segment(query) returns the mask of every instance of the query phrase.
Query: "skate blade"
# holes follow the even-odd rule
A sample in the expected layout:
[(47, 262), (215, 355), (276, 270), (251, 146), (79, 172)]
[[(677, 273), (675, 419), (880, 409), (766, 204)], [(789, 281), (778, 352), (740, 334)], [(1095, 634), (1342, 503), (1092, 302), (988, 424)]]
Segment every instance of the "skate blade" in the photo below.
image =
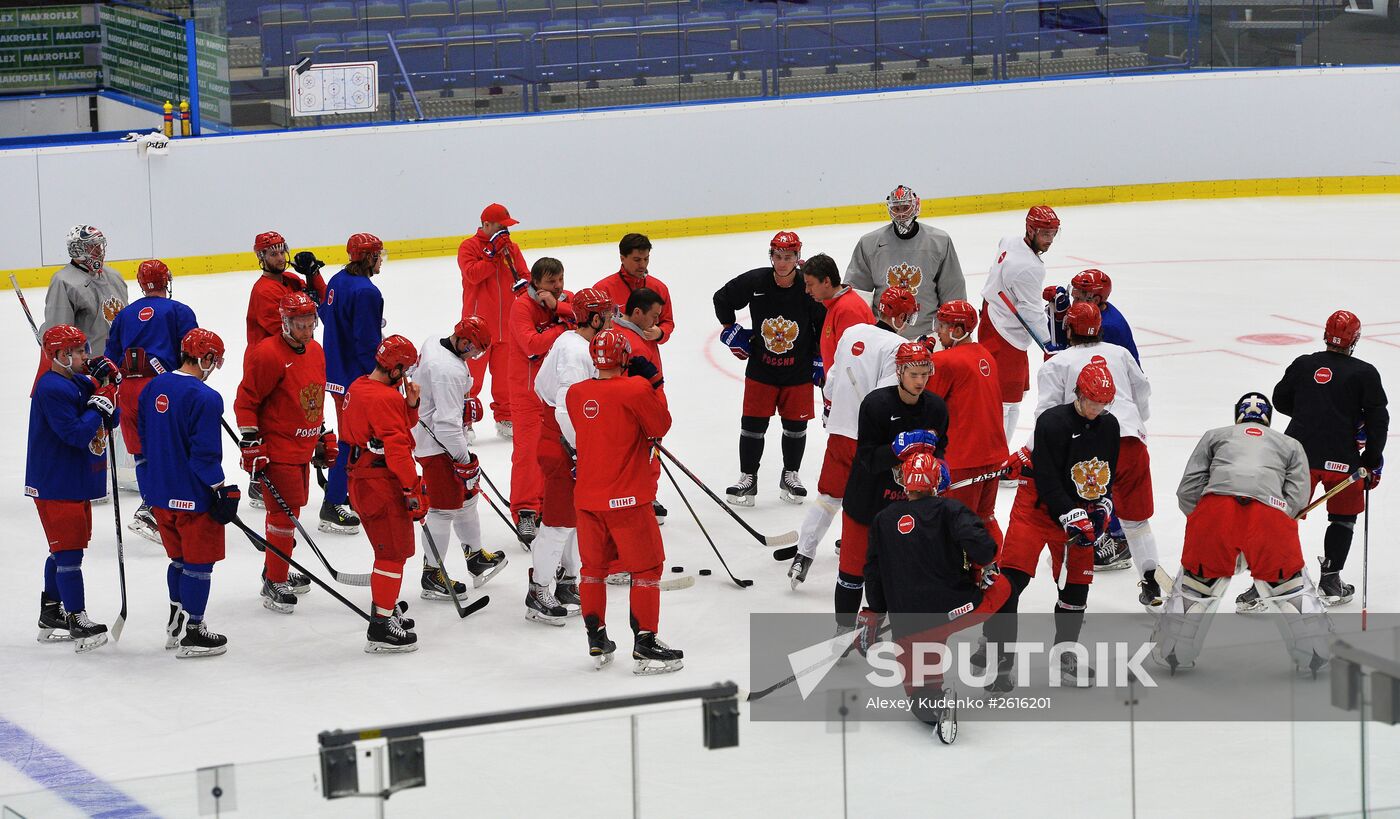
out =
[(102, 633), (91, 637), (80, 639), (74, 639), (75, 652), (80, 654), (90, 652), (105, 645), (108, 641), (108, 633)]
[(566, 618), (581, 615), (581, 606), (565, 604), (566, 613)]
[(447, 601), (451, 599), (450, 595), (446, 593), (429, 590), (422, 590), (419, 597), (424, 600), (435, 601)]
[(607, 576), (605, 582), (609, 585), (619, 586), (624, 585), (630, 585), (631, 580), (630, 573), (615, 573)]
[(528, 610), (525, 617), (528, 621), (537, 622), (548, 625), (559, 627), (566, 625), (567, 614), (565, 617), (555, 617), (539, 613), (532, 610)]
[(199, 658), (223, 655), (227, 652), (227, 644), (221, 646), (205, 648), (203, 647), (179, 647), (176, 656), (177, 659)]
[(508, 563), (508, 559), (504, 559), (492, 567), (492, 568), (480, 575), (472, 575), (473, 588), (478, 589), (482, 587), (501, 571)]
[(367, 641), (364, 649), (365, 653), (373, 654), (388, 653), (410, 653), (416, 651), (418, 647), (417, 643), (413, 643), (402, 645), (394, 645)]
[(1245, 603), (1236, 603), (1236, 610), (1238, 614), (1257, 614), (1264, 613), (1267, 609), (1263, 604), (1256, 601)]
[(805, 495), (800, 496), (784, 491), (780, 493), (780, 499), (790, 504), (799, 505), (805, 502)]
[(682, 659), (663, 661), (633, 658), (635, 662), (633, 671), (635, 675), (643, 676), (670, 673), (681, 670), (684, 666)]
[(319, 531), (328, 533), (350, 535), (358, 534), (360, 529), (359, 525), (351, 526), (343, 526), (322, 520), (318, 525)]
[(935, 734), (942, 744), (951, 745), (956, 741), (958, 733), (958, 722), (955, 714), (945, 714), (940, 716), (934, 730)]
[(68, 642), (73, 640), (72, 636), (65, 630), (53, 628), (41, 627), (36, 640), (41, 643), (62, 642)]
[(249, 494), (247, 498), (250, 507), (257, 509), (266, 509), (265, 501), (261, 497)]
[(310, 583), (304, 586), (293, 586), (289, 585), (289, 588), (294, 595), (299, 596), (307, 594), (310, 590)]
[(755, 503), (754, 496), (745, 496), (727, 495), (726, 499), (729, 504), (737, 506), (749, 507), (753, 507)]
[(295, 610), (294, 604), (289, 604), (283, 603), (264, 597), (262, 601), (264, 608), (280, 614), (293, 614)]
[(1132, 561), (1130, 557), (1129, 558), (1118, 560), (1105, 564), (1094, 566), (1094, 572), (1116, 571), (1126, 569), (1132, 565)]
[(147, 524), (143, 522), (133, 520), (127, 528), (143, 538), (154, 543), (164, 545), (157, 529), (153, 529)]
[(602, 654), (592, 655), (595, 671), (600, 670), (606, 666), (611, 664), (614, 658), (614, 652), (609, 652)]

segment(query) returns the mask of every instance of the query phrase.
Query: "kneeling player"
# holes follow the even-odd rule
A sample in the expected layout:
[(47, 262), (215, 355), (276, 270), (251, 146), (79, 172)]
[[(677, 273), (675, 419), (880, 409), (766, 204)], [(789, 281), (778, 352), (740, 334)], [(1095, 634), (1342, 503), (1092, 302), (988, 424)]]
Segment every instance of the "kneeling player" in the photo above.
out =
[(141, 396), (137, 421), (144, 454), (136, 469), (145, 502), (151, 504), (170, 563), (167, 579), (170, 602), (166, 649), (178, 649), (177, 658), (213, 656), (227, 652), (227, 637), (208, 631), (205, 616), (214, 565), (225, 557), (225, 525), (236, 518), (241, 492), (235, 484), (226, 483), (222, 467), (221, 422), (224, 403), (219, 393), (204, 383), (223, 364), (224, 342), (212, 331), (195, 327), (181, 341), (181, 365), (177, 370), (155, 377)]
[[(936, 724), (941, 708), (918, 706), (937, 701), (944, 697), (939, 680), (920, 688), (910, 673), (911, 646), (916, 643), (945, 643), (954, 632), (979, 624), (1001, 609), (1010, 594), (1010, 583), (998, 573), (995, 561), (997, 546), (978, 515), (961, 502), (940, 496), (950, 483), (947, 466), (928, 453), (918, 452), (901, 464), (902, 483), (909, 500), (894, 502), (876, 515), (870, 529), (865, 573), (868, 607), (860, 613), (862, 646), (875, 642), (881, 617), (888, 612), (895, 641), (901, 645), (906, 691), (915, 702), (914, 715), (928, 724)], [(926, 629), (929, 614), (945, 615), (947, 621)]]
[[(1112, 506), (1108, 500), (1117, 471), (1120, 433), (1117, 419), (1104, 409), (1115, 397), (1115, 383), (1106, 365), (1092, 363), (1083, 367), (1077, 378), (1075, 401), (1048, 409), (1037, 418), (1033, 435), (1033, 465), (1022, 449), (1019, 485), (999, 562), (1013, 589), (1004, 611), (1016, 613), (1020, 596), (1035, 573), (1041, 552), (1048, 546), (1059, 592), (1055, 608), (1056, 644), (1077, 641), (1086, 609), (1088, 589), (1093, 579), (1094, 546), (1105, 533)], [(1061, 655), (1061, 677), (1067, 685), (1093, 684), (1093, 668), (1081, 668), (1073, 651)], [(987, 640), (1004, 646), (1016, 641), (1015, 617), (995, 620), (987, 629)], [(1011, 690), (1012, 654), (999, 652), (998, 675), (988, 690), (1004, 693)]]
[(120, 420), (115, 406), (117, 387), (112, 383), (116, 372), (110, 360), (99, 357), (89, 363), (86, 334), (72, 325), (60, 324), (43, 331), (42, 350), (50, 368), (36, 381), (31, 403), (24, 493), (34, 499), (49, 548), (39, 620), (39, 642), (73, 639), (78, 653), (94, 650), (107, 642), (107, 625), (91, 622), (86, 611), (81, 561), (91, 538), (91, 500), (105, 496), (109, 431)]
[(1153, 658), (1173, 670), (1192, 667), (1206, 637), (1211, 615), (1222, 598), (1242, 553), (1249, 567), (1261, 605), (1280, 615), (1276, 622), (1297, 670), (1315, 672), (1328, 663), (1330, 624), (1316, 589), (1305, 572), (1295, 515), (1307, 504), (1311, 487), (1307, 455), (1301, 442), (1269, 429), (1272, 407), (1261, 393), (1247, 393), (1236, 405), (1234, 425), (1209, 430), (1201, 439), (1189, 459), (1177, 492), (1179, 504), (1187, 519), (1181, 569), (1153, 636)]

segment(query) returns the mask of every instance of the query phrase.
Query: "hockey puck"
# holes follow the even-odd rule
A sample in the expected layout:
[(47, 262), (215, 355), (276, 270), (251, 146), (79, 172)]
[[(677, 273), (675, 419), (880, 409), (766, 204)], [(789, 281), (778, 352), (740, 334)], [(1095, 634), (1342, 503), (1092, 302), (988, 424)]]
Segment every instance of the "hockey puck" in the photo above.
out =
[(710, 576), (713, 572), (709, 569), (700, 569), (697, 573), (701, 576)]
[(683, 566), (676, 565), (671, 568), (672, 573), (681, 573), (685, 570)]

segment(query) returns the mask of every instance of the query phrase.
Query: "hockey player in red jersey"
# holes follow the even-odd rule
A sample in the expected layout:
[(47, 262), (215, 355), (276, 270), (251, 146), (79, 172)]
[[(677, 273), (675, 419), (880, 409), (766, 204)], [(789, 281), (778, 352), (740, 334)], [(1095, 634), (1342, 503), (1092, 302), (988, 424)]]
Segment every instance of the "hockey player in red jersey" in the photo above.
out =
[(511, 307), (508, 340), (510, 355), (507, 369), (510, 386), (510, 404), (515, 433), (512, 442), (510, 501), (522, 544), (529, 548), (537, 533), (544, 481), (537, 456), (543, 406), (534, 390), (534, 381), (541, 362), (556, 339), (574, 325), (573, 310), (568, 302), (569, 294), (564, 291), (564, 269), (560, 260), (542, 256), (531, 266), (529, 283)]
[(481, 212), (479, 229), (460, 244), (457, 257), (463, 287), (462, 320), (475, 314), (485, 321), (492, 334), (492, 345), (487, 355), (469, 362), (472, 379), (472, 398), (479, 397), (489, 364), (491, 378), (491, 411), (499, 437), (510, 438), (514, 432), (510, 400), (508, 327), (515, 295), (527, 285), (528, 267), (518, 245), (511, 239), (509, 228), (519, 223), (502, 204), (492, 203)]
[[(617, 306), (625, 306), (633, 292), (644, 287), (655, 291), (662, 299), (661, 314), (655, 326), (643, 333), (647, 342), (658, 345), (667, 343), (674, 331), (675, 324), (672, 299), (666, 284), (650, 273), (650, 255), (653, 246), (647, 236), (636, 233), (628, 233), (619, 241), (620, 269), (598, 281), (593, 287), (606, 293)], [(641, 352), (634, 350), (634, 355)]]
[(415, 551), (413, 524), (424, 519), (429, 508), (412, 454), (414, 445), (410, 430), (417, 422), (421, 391), (418, 385), (403, 378), (419, 357), (411, 341), (399, 334), (384, 339), (376, 349), (374, 371), (353, 381), (343, 400), (341, 419), (342, 446), (349, 447), (349, 495), (375, 552), (371, 583), (373, 610), (365, 647), (367, 653), (416, 651), (417, 637), (410, 622), (400, 616), (406, 605), (398, 602), (405, 562)]
[[(318, 323), (316, 304), (302, 291), (290, 291), (283, 296), (279, 310), (283, 327), (280, 335), (259, 341), (244, 357), (244, 372), (234, 402), (235, 418), (240, 431), (241, 467), (251, 475), (255, 484), (270, 483), (287, 507), (268, 497), (265, 529), (267, 540), (289, 556), (295, 547), (294, 519), (308, 501), (310, 466), (314, 459), (322, 466), (334, 461), (339, 449), (336, 435), (324, 427), (325, 356), (314, 335)], [(264, 607), (277, 613), (292, 614), (298, 595), (310, 590), (310, 580), (303, 575), (290, 572), (288, 564), (269, 549), (265, 554), (261, 595)]]
[[(629, 363), (628, 375), (642, 374), (650, 378), (648, 367), (654, 367), (658, 374), (664, 374), (659, 341), (652, 339), (668, 306), (664, 298), (657, 292), (648, 287), (640, 287), (631, 292), (626, 301), (610, 323), (611, 328), (626, 338), (632, 351), (633, 363)], [(668, 511), (659, 501), (654, 499), (651, 506), (659, 524), (664, 525)], [(654, 470), (658, 479), (660, 475), (660, 464), (658, 460)]]
[(659, 526), (648, 504), (655, 497), (656, 477), (650, 461), (650, 440), (664, 435), (672, 425), (659, 374), (648, 378), (626, 376), (631, 350), (623, 336), (605, 329), (594, 336), (589, 346), (598, 377), (574, 384), (566, 393), (566, 406), (577, 440), (577, 477), (575, 499), (582, 570), (581, 599), (590, 652), (599, 668), (610, 661), (616, 647), (606, 634), (606, 576), (612, 566), (630, 573), (630, 612), (634, 635), (635, 674), (650, 674), (680, 670), (684, 654), (657, 639), (661, 578), (665, 557)]
[[(935, 332), (939, 343), (944, 349), (931, 355), (934, 372), (928, 386), (930, 391), (943, 397), (949, 412), (949, 442), (947, 457), (953, 483), (994, 472), (1006, 462), (1008, 457), (996, 360), (985, 348), (971, 337), (979, 321), (976, 312), (965, 300), (954, 300), (939, 306), (936, 317)], [(946, 492), (945, 497), (961, 501), (976, 513), (999, 548), (1004, 538), (995, 517), (997, 481), (989, 479)]]
[(810, 296), (823, 304), (825, 311), (819, 345), (819, 359), (814, 364), (814, 370), (820, 368), (821, 374), (813, 378), (819, 387), (824, 386), (826, 374), (834, 357), (837, 345), (845, 330), (858, 324), (875, 324), (875, 319), (870, 306), (861, 295), (850, 287), (842, 285), (839, 270), (834, 260), (825, 254), (817, 254), (801, 264), (805, 290)]
[[(326, 293), (326, 283), (320, 271), (325, 264), (309, 251), (300, 251), (292, 261), (287, 243), (280, 233), (269, 231), (257, 235), (252, 247), (262, 272), (251, 289), (246, 318), (247, 342), (245, 357), (262, 339), (278, 337), (284, 333), (280, 307), (283, 297), (290, 292), (305, 292), (317, 305), (323, 301)], [(295, 273), (288, 273), (289, 260)]]

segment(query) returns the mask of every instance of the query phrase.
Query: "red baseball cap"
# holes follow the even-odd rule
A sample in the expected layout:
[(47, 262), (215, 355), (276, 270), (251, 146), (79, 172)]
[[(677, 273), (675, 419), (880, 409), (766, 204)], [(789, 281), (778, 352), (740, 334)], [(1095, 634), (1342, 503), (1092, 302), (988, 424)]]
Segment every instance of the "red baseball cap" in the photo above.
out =
[(485, 208), (481, 214), (481, 221), (498, 223), (506, 227), (514, 226), (520, 222), (511, 217), (508, 210), (502, 205), (498, 203), (492, 203)]

